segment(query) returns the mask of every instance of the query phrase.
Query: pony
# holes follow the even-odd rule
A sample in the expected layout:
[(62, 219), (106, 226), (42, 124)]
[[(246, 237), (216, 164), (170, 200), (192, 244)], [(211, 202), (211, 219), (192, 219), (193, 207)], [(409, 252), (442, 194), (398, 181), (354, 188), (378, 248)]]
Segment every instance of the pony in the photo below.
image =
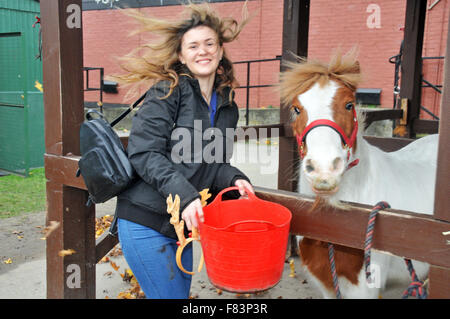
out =
[[(297, 62), (285, 62), (287, 68), (280, 76), (280, 94), (283, 104), (289, 106), (292, 114), (292, 128), (298, 142), (301, 164), (299, 168), (299, 193), (316, 197), (311, 213), (323, 205), (327, 205), (345, 210), (349, 206), (342, 202), (352, 202), (373, 205), (381, 201), (389, 202), (391, 208), (429, 214), (433, 213), (438, 140), (438, 134), (421, 138), (394, 152), (385, 152), (370, 144), (363, 138), (364, 118), (356, 107), (355, 92), (362, 79), (360, 68), (355, 49), (344, 55), (337, 50), (328, 64), (318, 61), (297, 57)], [(378, 268), (379, 284), (374, 286), (366, 283), (363, 250), (335, 245), (335, 264), (342, 298), (378, 298), (388, 282), (397, 281), (404, 282), (406, 286), (412, 281), (402, 258), (372, 250), (371, 265)], [(297, 241), (302, 266), (311, 277), (325, 298), (335, 298), (328, 254), (327, 243), (298, 236)], [(423, 262), (413, 261), (413, 265), (419, 278), (423, 279), (427, 276), (429, 265)]]

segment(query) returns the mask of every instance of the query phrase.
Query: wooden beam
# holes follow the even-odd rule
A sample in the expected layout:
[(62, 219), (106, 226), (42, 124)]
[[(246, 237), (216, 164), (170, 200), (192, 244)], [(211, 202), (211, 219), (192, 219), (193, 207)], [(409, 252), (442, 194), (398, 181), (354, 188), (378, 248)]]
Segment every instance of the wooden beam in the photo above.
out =
[[(444, 67), (444, 77), (442, 98), (440, 114), (441, 124), (439, 128), (439, 147), (437, 169), (435, 193), (435, 205), (434, 214), (435, 218), (445, 221), (450, 222), (450, 157), (450, 23), (448, 23), (447, 48)], [(430, 270), (430, 298), (443, 298), (450, 299), (450, 270), (432, 266)], [(450, 235), (446, 235), (446, 240), (450, 242)], [(446, 231), (450, 231), (450, 228)]]
[(364, 120), (365, 128), (366, 128), (371, 124), (376, 121), (392, 119), (399, 119), (402, 117), (403, 111), (400, 109), (374, 109), (372, 110), (363, 110), (362, 113), (364, 114), (365, 122)]
[(439, 140), (438, 157), (436, 183), (435, 200), (435, 217), (443, 220), (450, 221), (450, 170), (450, 23), (449, 21), (447, 39), (447, 50), (444, 67), (444, 77), (442, 99), (441, 103), (440, 118), (441, 124), (439, 128)]
[(433, 266), (431, 266), (429, 276), (430, 280), (429, 293), (429, 298), (434, 299), (450, 299), (450, 269)]
[[(364, 248), (365, 235), (369, 216), (372, 207), (366, 205), (351, 203), (351, 208), (347, 210), (342, 210), (331, 208), (322, 208), (318, 210), (310, 211), (315, 200), (296, 193), (259, 187), (255, 187), (256, 195), (262, 199), (278, 203), (290, 209), (292, 214), (291, 233), (323, 241), (360, 249)], [(433, 265), (450, 269), (450, 250), (443, 232), (447, 231), (450, 227), (450, 223), (434, 219), (433, 216), (389, 209), (378, 214), (374, 230), (373, 247), (378, 250), (388, 252), (400, 256), (427, 262)]]
[(119, 243), (118, 237), (114, 236), (109, 233), (109, 231), (107, 231), (101, 235), (96, 241), (95, 253), (96, 255), (96, 263), (97, 263), (113, 248)]
[(414, 141), (414, 139), (398, 138), (381, 137), (371, 136), (364, 136), (365, 140), (372, 145), (377, 147), (386, 152), (391, 152), (396, 151), (404, 147), (410, 143)]
[[(46, 153), (45, 158), (45, 167), (47, 180), (47, 225), (51, 221), (59, 222), (60, 226), (47, 239), (47, 298), (95, 298), (95, 212), (94, 205), (90, 208), (85, 206), (87, 199), (87, 192), (76, 187), (66, 186), (66, 180), (72, 180), (71, 175), (63, 176), (69, 169), (55, 160), (65, 155), (79, 155), (79, 129), (83, 119), (83, 107), (84, 103), (83, 80), (82, 20), (82, 0), (42, 0), (40, 4), (43, 47), (43, 73)], [(73, 249), (75, 253), (65, 256), (59, 256), (59, 252), (64, 249)], [(58, 171), (61, 176), (57, 178)]]
[[(283, 27), (282, 61), (292, 60), (291, 52), (297, 55), (307, 57), (308, 47), (309, 23), (310, 4), (310, 0), (302, 0), (298, 1), (290, 0), (284, 0)], [(297, 175), (298, 153), (295, 139), (289, 138), (280, 135), (279, 142), (279, 162), (278, 189), (293, 191), (297, 189), (298, 182), (290, 177)], [(285, 136), (291, 131), (290, 123), (290, 115), (289, 110), (285, 105), (281, 105), (280, 112), (280, 122), (284, 127)], [(283, 70), (283, 64), (280, 69)]]
[(424, 32), (425, 19), (427, 7), (427, 0), (408, 0), (406, 7), (404, 37), (404, 46), (401, 67), (401, 84), (400, 97), (408, 100), (407, 124), (408, 132), (408, 137), (415, 138), (415, 134), (413, 125), (415, 120), (419, 118), (420, 111), (422, 75), (422, 52)]
[(432, 120), (416, 119), (413, 123), (413, 128), (415, 133), (433, 134), (437, 134), (439, 130), (439, 121), (437, 120)]
[(76, 177), (76, 173), (78, 168), (78, 162), (81, 156), (57, 156), (50, 154), (44, 154), (44, 162), (46, 169), (46, 176), (49, 180), (65, 185), (80, 189), (87, 190), (87, 188), (82, 177)]

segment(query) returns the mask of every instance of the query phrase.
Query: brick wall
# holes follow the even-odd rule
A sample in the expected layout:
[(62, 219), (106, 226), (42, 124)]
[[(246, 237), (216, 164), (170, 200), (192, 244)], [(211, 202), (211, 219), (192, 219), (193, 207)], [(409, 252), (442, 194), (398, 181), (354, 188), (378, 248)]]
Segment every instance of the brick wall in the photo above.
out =
[[(360, 50), (359, 58), (365, 80), (361, 87), (382, 89), (381, 102), (383, 107), (392, 108), (392, 93), (394, 77), (394, 65), (388, 62), (388, 58), (398, 53), (403, 34), (404, 16), (407, 1), (374, 0), (311, 0), (310, 14), (309, 56), (327, 61), (336, 46), (346, 50), (357, 44)], [(83, 11), (84, 41), (84, 66), (104, 67), (106, 75), (121, 71), (114, 57), (122, 56), (145, 41), (142, 35), (129, 37), (128, 33), (136, 27), (131, 21), (120, 14), (118, 10)], [(233, 61), (273, 58), (281, 53), (283, 4), (283, 0), (249, 0), (249, 8), (253, 18), (244, 30), (238, 40), (226, 46), (227, 52)], [(449, 0), (441, 0), (432, 9), (427, 11), (423, 56), (445, 56), (445, 49), (450, 8)], [(275, 84), (278, 78), (279, 61), (252, 64), (250, 84)], [(279, 106), (279, 96), (274, 88), (263, 88), (250, 90), (250, 107)], [(443, 84), (443, 60), (425, 60), (423, 71), (425, 79), (436, 84)], [(211, 3), (222, 16), (233, 16), (239, 20), (243, 2)], [(151, 7), (141, 9), (146, 13), (159, 17), (172, 18), (181, 12), (181, 6)], [(441, 96), (428, 87), (423, 92), (423, 104), (434, 113), (438, 113)], [(125, 89), (119, 87), (119, 94), (104, 94), (104, 103), (129, 103), (124, 100)], [(247, 76), (246, 65), (240, 64), (234, 67), (240, 84), (245, 85)], [(239, 107), (245, 107), (246, 98), (245, 89), (239, 89), (236, 94)], [(86, 101), (98, 101), (98, 92), (86, 93)], [(429, 0), (428, 5), (432, 4), (435, 0)], [(96, 86), (93, 79), (92, 86)]]
[[(393, 104), (394, 65), (388, 62), (388, 58), (398, 53), (403, 36), (402, 28), (404, 25), (406, 1), (374, 0), (353, 1), (343, 0), (336, 0), (332, 2), (323, 0), (312, 0), (310, 10), (309, 56), (327, 60), (330, 55), (330, 51), (340, 46), (346, 51), (355, 44), (360, 48), (359, 60), (361, 65), (365, 80), (361, 87), (382, 89), (381, 102), (383, 107), (391, 108)], [(450, 7), (449, 1), (440, 1), (432, 9), (427, 11), (423, 51), (423, 56), (443, 56), (445, 53)], [(442, 84), (443, 78), (443, 60), (425, 60), (423, 70), (424, 78), (435, 84)], [(435, 113), (439, 113), (441, 95), (426, 87), (422, 92), (422, 104)], [(373, 4), (378, 5), (375, 10), (379, 10), (379, 26), (371, 19), (375, 13)], [(432, 5), (434, 1), (428, 1), (428, 6)]]
[[(84, 62), (85, 66), (105, 67), (105, 75), (116, 73), (121, 71), (118, 65), (116, 58), (124, 55), (150, 38), (143, 39), (143, 35), (129, 36), (129, 32), (137, 27), (129, 18), (125, 17), (117, 10), (105, 10), (97, 11), (83, 11)], [(236, 41), (226, 45), (226, 51), (232, 61), (238, 61), (273, 58), (277, 55), (281, 55), (283, 1), (277, 0), (258, 0), (249, 2), (249, 11), (254, 16)], [(279, 62), (256, 63), (251, 65), (251, 73), (250, 85), (265, 84), (275, 84), (278, 78)], [(270, 105), (279, 106), (279, 96), (272, 88), (250, 89), (250, 107), (264, 107)], [(166, 7), (149, 7), (140, 9), (144, 12), (157, 17), (172, 19), (183, 11), (181, 6), (170, 6)], [(239, 20), (241, 16), (242, 2), (231, 2), (210, 4), (223, 16), (232, 16)], [(119, 88), (119, 94), (104, 93), (104, 103), (128, 103), (131, 101), (123, 100), (127, 89)], [(246, 64), (237, 64), (235, 68), (240, 85), (246, 85), (247, 77), (247, 69)], [(238, 89), (236, 95), (237, 104), (241, 107), (245, 107), (246, 99), (246, 89)], [(99, 97), (98, 92), (86, 92), (85, 97), (86, 101), (97, 101)], [(98, 78), (93, 72), (90, 78), (90, 86), (98, 88)]]

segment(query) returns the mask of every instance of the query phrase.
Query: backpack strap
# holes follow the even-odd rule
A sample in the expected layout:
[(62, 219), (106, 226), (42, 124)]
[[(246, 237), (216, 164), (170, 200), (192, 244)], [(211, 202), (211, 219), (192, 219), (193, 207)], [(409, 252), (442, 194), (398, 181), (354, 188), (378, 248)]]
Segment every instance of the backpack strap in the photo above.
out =
[(94, 119), (92, 115), (92, 114), (96, 114), (97, 115), (101, 118), (105, 120), (106, 120), (106, 119), (103, 113), (100, 112), (94, 109), (91, 109), (86, 112), (86, 119), (89, 121)]
[(143, 101), (147, 93), (146, 91), (137, 101), (135, 101), (132, 105), (131, 104), (127, 110), (126, 110), (110, 123), (111, 127), (115, 126), (118, 123), (130, 113), (136, 106)]

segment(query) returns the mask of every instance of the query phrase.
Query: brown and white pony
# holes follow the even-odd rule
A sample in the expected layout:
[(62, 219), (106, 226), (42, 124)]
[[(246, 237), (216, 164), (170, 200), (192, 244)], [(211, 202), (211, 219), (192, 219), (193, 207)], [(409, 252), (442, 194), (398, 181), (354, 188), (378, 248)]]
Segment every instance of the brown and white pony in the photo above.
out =
[[(362, 136), (362, 119), (355, 108), (355, 92), (360, 80), (360, 67), (353, 53), (345, 55), (337, 53), (328, 64), (316, 61), (300, 59), (298, 63), (286, 63), (289, 69), (281, 74), (280, 88), (281, 96), (285, 105), (290, 105), (293, 119), (292, 128), (297, 137), (301, 157), (299, 193), (316, 196), (317, 210), (322, 205), (343, 207), (341, 201), (345, 201), (373, 205), (381, 201), (386, 201), (395, 209), (432, 214), (433, 210), (438, 137), (435, 135), (422, 138), (395, 152), (386, 153), (366, 142)], [(377, 298), (389, 279), (403, 280), (406, 288), (411, 279), (402, 258), (375, 251), (372, 251), (371, 265), (378, 270), (378, 285), (368, 285), (366, 281), (362, 250), (344, 247), (335, 245), (335, 261), (342, 298)], [(299, 248), (302, 264), (314, 280), (326, 299), (335, 297), (329, 263), (327, 243), (300, 237)], [(425, 279), (428, 271), (428, 264), (414, 261), (414, 266), (420, 279)]]

